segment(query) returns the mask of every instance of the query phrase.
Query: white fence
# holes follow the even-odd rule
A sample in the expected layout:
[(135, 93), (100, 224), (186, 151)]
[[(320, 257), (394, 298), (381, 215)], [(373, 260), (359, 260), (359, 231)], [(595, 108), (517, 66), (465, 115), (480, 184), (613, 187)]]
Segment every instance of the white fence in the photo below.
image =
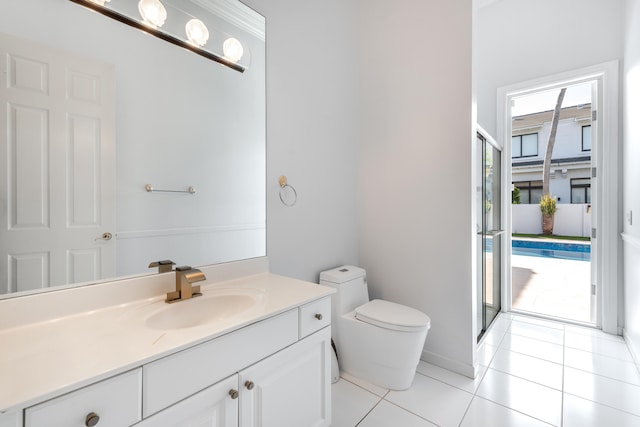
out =
[[(554, 216), (554, 230), (552, 234), (568, 236), (579, 236), (586, 237), (590, 236), (591, 222), (591, 215), (588, 211), (588, 204), (558, 204), (558, 209)], [(520, 204), (516, 205), (511, 205), (512, 209), (512, 232), (526, 234), (542, 234), (542, 216), (539, 204)]]

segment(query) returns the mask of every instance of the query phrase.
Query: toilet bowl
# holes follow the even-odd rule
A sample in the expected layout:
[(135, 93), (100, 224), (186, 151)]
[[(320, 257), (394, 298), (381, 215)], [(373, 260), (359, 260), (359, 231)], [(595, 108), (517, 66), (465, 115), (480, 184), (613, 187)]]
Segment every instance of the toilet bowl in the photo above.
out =
[(320, 281), (322, 285), (334, 287), (337, 291), (332, 297), (332, 336), (335, 342), (340, 370), (379, 386), (395, 390), (403, 390), (410, 387), (416, 371), (430, 325), (430, 320), (427, 315), (413, 308), (387, 301), (377, 299), (369, 301), (365, 270), (351, 266), (343, 266), (320, 273)]

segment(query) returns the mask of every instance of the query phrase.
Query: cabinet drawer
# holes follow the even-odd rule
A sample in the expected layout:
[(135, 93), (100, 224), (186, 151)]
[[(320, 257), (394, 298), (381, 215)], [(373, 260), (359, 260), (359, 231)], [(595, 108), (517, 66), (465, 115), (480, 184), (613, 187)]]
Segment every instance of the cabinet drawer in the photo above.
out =
[(329, 325), (331, 321), (331, 297), (326, 297), (321, 299), (304, 305), (299, 308), (299, 323), (300, 327), (299, 334), (300, 339), (305, 337)]
[(0, 414), (0, 427), (21, 427), (22, 424), (19, 413), (15, 412)]
[(85, 427), (89, 414), (94, 414), (99, 417), (98, 427), (122, 427), (132, 425), (141, 420), (141, 406), (142, 370), (139, 368), (128, 372), (80, 389), (26, 409), (25, 414), (25, 427), (44, 427), (48, 426)]
[(143, 405), (145, 418), (179, 401), (264, 358), (297, 341), (298, 333), (298, 313), (296, 308), (279, 315), (243, 328), (199, 345), (148, 364), (144, 366)]

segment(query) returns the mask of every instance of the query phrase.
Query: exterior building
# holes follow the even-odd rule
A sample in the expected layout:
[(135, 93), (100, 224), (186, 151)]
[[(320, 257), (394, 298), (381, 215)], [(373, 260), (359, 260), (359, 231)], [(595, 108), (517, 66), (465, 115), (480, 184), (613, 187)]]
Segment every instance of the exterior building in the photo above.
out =
[[(561, 111), (552, 158), (550, 177), (550, 194), (556, 198), (559, 204), (587, 204), (591, 202), (590, 176), (591, 162), (591, 103), (563, 108)], [(512, 184), (520, 190), (520, 204), (538, 204), (542, 194), (542, 179), (543, 163), (553, 115), (553, 110), (513, 117), (512, 130)]]

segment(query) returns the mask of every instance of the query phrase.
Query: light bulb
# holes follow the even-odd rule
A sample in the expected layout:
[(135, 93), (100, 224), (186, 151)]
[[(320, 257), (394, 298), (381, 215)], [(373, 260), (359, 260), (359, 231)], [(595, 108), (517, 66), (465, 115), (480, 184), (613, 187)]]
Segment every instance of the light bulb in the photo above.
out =
[(208, 30), (206, 26), (201, 20), (197, 19), (192, 19), (186, 23), (185, 29), (187, 37), (190, 43), (200, 47), (204, 46), (207, 42), (209, 38), (209, 34)]
[(243, 48), (241, 43), (235, 38), (232, 37), (225, 40), (223, 44), (223, 49), (224, 57), (230, 61), (234, 63), (238, 62), (242, 58), (243, 54)]
[(138, 4), (138, 9), (144, 23), (154, 28), (161, 27), (164, 23), (167, 17), (167, 13), (165, 8), (159, 0), (140, 0)]

